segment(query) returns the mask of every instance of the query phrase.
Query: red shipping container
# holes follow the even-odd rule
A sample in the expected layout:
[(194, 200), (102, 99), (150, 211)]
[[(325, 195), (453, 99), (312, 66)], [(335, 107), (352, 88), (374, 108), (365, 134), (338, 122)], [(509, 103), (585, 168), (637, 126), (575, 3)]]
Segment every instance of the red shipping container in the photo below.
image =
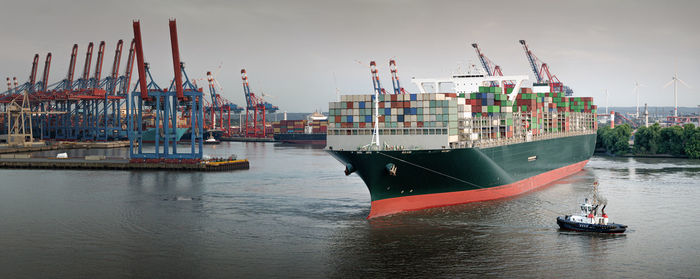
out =
[(384, 115), (380, 115), (378, 118), (379, 122), (385, 122), (385, 116)]
[(335, 116), (335, 121), (336, 123), (340, 123), (341, 121), (341, 116)]
[(408, 128), (411, 127), (411, 122), (404, 122), (404, 127)]
[(397, 95), (389, 95), (391, 96), (390, 99), (392, 102), (398, 101), (397, 100)]
[(423, 122), (419, 121), (420, 122), (416, 122), (416, 126), (419, 128), (423, 127)]
[(364, 122), (360, 122), (359, 125), (360, 128), (365, 128), (366, 127), (366, 123)]
[(379, 108), (385, 108), (385, 103), (383, 102), (379, 102)]
[(347, 108), (349, 109), (353, 109), (353, 102), (347, 102)]

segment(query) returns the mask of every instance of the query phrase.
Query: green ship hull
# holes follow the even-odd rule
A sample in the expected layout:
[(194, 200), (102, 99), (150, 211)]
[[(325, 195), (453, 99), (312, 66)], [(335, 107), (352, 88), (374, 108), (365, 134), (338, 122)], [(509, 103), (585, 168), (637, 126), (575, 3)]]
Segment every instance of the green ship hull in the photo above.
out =
[(405, 211), (500, 198), (521, 194), (581, 170), (593, 153), (596, 140), (596, 133), (590, 133), (571, 136), (561, 137), (483, 148), (470, 148), (426, 150), (380, 151), (354, 151), (328, 150), (329, 153), (346, 166), (346, 173), (356, 172), (363, 180), (370, 191), (372, 206), (369, 218)]
[[(144, 143), (154, 143), (156, 139), (156, 128), (149, 128), (143, 132), (143, 134), (142, 138)], [(176, 127), (176, 134), (178, 141), (181, 140), (182, 136), (187, 132), (188, 128), (182, 128), (178, 127), (177, 129)], [(161, 135), (160, 140), (161, 144), (163, 142), (163, 138)]]

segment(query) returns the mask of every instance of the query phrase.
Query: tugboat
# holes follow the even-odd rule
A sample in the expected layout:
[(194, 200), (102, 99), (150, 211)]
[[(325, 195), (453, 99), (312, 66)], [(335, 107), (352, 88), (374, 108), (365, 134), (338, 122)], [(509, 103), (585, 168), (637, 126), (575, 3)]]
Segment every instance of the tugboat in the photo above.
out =
[(210, 133), (208, 138), (204, 141), (204, 144), (220, 144), (220, 141), (217, 139)]
[(602, 216), (596, 216), (597, 212), (598, 204), (594, 205), (590, 203), (587, 197), (582, 205), (581, 203), (581, 215), (569, 215), (557, 217), (557, 223), (561, 229), (566, 230), (585, 232), (610, 233), (622, 233), (626, 231), (627, 226), (621, 224), (609, 223), (608, 216), (605, 212), (605, 204), (601, 210)]

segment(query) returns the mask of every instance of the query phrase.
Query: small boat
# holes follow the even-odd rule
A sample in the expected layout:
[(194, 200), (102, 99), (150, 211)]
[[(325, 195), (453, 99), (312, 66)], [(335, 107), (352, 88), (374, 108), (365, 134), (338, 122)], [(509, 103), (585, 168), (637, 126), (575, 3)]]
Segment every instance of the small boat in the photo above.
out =
[(213, 137), (211, 133), (210, 132), (209, 138), (207, 138), (204, 142), (204, 144), (220, 144), (220, 141), (214, 137)]
[(605, 212), (605, 204), (601, 211), (602, 215), (597, 217), (597, 209), (599, 205), (592, 205), (587, 198), (586, 198), (583, 204), (581, 204), (581, 215), (575, 215), (557, 216), (557, 223), (561, 229), (568, 230), (586, 232), (609, 233), (622, 233), (626, 231), (627, 226), (622, 224), (609, 223), (608, 216)]

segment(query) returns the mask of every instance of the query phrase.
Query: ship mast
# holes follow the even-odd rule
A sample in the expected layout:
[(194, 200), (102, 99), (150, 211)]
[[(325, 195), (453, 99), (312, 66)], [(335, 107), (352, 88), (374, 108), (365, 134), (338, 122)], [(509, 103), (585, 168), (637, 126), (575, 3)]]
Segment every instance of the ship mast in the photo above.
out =
[(372, 139), (369, 147), (370, 149), (375, 145), (377, 150), (380, 150), (379, 131), (379, 123), (378, 119), (379, 115), (378, 110), (379, 103), (378, 100), (381, 89), (381, 87), (378, 76), (375, 61), (371, 61), (370, 64), (371, 71), (374, 88), (374, 126)]

